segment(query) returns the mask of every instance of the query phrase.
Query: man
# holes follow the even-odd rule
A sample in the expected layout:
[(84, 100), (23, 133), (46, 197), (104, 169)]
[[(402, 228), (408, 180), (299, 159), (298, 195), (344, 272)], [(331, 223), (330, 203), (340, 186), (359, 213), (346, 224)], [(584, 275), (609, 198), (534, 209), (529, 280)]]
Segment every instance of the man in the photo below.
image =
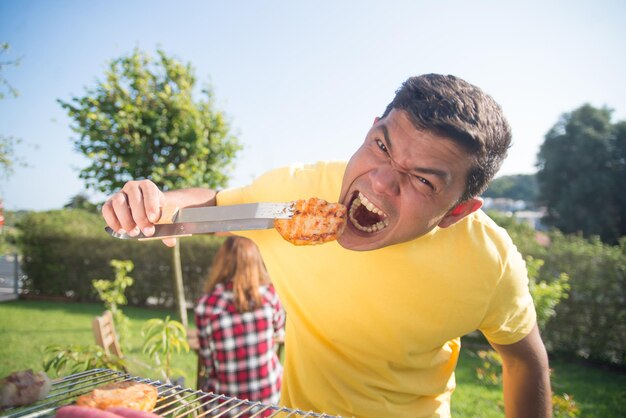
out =
[(234, 204), (261, 201), (287, 201), (315, 197), (346, 204), (349, 214), (346, 229), (336, 242), (313, 247), (295, 247), (284, 240), (273, 230), (242, 232), (257, 242), (287, 314), (286, 353), (282, 401), (287, 406), (345, 416), (368, 417), (450, 417), (450, 398), (455, 386), (454, 371), (459, 354), (460, 337), (479, 328), (502, 357), (505, 407), (507, 417), (546, 417), (551, 415), (549, 371), (546, 352), (539, 334), (524, 262), (506, 233), (482, 212), (480, 195), (500, 167), (511, 141), (510, 129), (498, 104), (478, 88), (456, 77), (431, 74), (407, 79), (381, 117), (376, 118), (363, 143), (347, 164), (327, 162), (283, 168), (266, 173), (247, 187), (217, 192), (198, 188), (163, 193), (150, 181), (129, 182), (103, 205), (103, 215), (111, 229), (151, 235), (163, 205), (181, 207)]

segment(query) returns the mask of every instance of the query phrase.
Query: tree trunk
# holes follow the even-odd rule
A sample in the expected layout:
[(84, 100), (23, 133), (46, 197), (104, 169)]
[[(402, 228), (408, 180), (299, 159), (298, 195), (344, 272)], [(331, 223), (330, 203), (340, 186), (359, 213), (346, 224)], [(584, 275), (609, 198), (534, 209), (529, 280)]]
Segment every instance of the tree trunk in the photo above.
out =
[(183, 281), (181, 260), (180, 255), (180, 239), (178, 239), (175, 246), (173, 248), (173, 275), (176, 303), (182, 324), (186, 328), (188, 327), (187, 312)]

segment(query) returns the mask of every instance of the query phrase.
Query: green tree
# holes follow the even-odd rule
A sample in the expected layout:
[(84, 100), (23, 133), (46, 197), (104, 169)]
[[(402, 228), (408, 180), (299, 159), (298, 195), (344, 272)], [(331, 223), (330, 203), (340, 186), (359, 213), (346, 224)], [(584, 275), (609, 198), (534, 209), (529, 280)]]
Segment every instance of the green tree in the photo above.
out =
[(612, 162), (615, 176), (617, 195), (615, 196), (618, 202), (620, 213), (618, 224), (619, 230), (622, 236), (626, 235), (626, 193), (623, 191), (626, 191), (626, 121), (620, 121), (614, 125), (614, 138), (615, 138), (612, 151), (614, 158)]
[[(195, 75), (191, 65), (182, 63), (159, 50), (157, 60), (136, 48), (131, 54), (111, 61), (103, 82), (99, 81), (82, 96), (59, 102), (73, 121), (72, 129), (79, 136), (73, 139), (76, 150), (91, 160), (91, 164), (80, 172), (80, 177), (86, 181), (87, 187), (109, 194), (121, 188), (129, 179), (149, 178), (164, 190), (186, 187), (205, 187), (218, 188), (226, 186), (228, 178), (227, 172), (241, 146), (233, 134), (224, 114), (215, 108), (211, 86), (202, 89), (200, 99), (194, 99)], [(187, 326), (187, 319), (180, 262), (180, 249), (178, 245), (173, 248), (174, 277), (177, 302), (183, 323)]]
[[(20, 139), (11, 136), (7, 136), (0, 134), (0, 179), (7, 179), (11, 177), (14, 172), (14, 168), (16, 164), (23, 164), (16, 155), (15, 150), (16, 145), (20, 143)], [(5, 98), (7, 94), (16, 98), (20, 93), (6, 79), (3, 74), (3, 70), (8, 66), (18, 66), (21, 59), (10, 59), (6, 60), (0, 57), (0, 100)], [(9, 235), (4, 227), (0, 224), (0, 254), (8, 250), (12, 246), (8, 242)], [(11, 46), (5, 42), (0, 44), (0, 56), (6, 53)], [(2, 212), (2, 199), (0, 195), (0, 216), (4, 216)]]
[(192, 94), (196, 81), (192, 65), (182, 63), (159, 50), (157, 60), (136, 49), (132, 54), (113, 60), (105, 74), (105, 80), (97, 82), (95, 87), (86, 89), (85, 95), (59, 102), (73, 120), (72, 129), (79, 136), (73, 139), (75, 149), (90, 159), (92, 164), (80, 171), (80, 177), (86, 181), (88, 187), (106, 193), (119, 189), (129, 180), (148, 177), (165, 190), (193, 186), (224, 187), (228, 181), (227, 172), (240, 146), (237, 139), (230, 132), (230, 127), (223, 113), (215, 108), (210, 86), (202, 90), (203, 99), (195, 100)]
[(538, 189), (535, 175), (527, 175), (521, 174), (519, 175), (511, 175), (499, 177), (493, 180), (483, 195), (483, 197), (500, 198), (508, 198), (516, 200), (522, 200), (526, 202), (533, 203), (536, 201), (538, 193)]
[(547, 209), (547, 215), (544, 222), (566, 233), (582, 232), (584, 236), (598, 235), (606, 242), (615, 244), (621, 235), (625, 235), (624, 220), (626, 213), (623, 196), (624, 174), (624, 158), (626, 141), (624, 123), (612, 124), (611, 119), (612, 110), (605, 108), (599, 109), (587, 104), (562, 116), (561, 120), (548, 132), (538, 154), (537, 177), (539, 188), (539, 200)]
[[(12, 175), (16, 159), (14, 150), (16, 145), (21, 142), (19, 139), (9, 136), (0, 135), (0, 177), (8, 178)], [(5, 67), (10, 66), (18, 66), (20, 63), (20, 59), (8, 59), (0, 58), (0, 100), (6, 98), (7, 95), (16, 98), (19, 94), (16, 88), (7, 81), (3, 74)], [(0, 56), (8, 52), (10, 45), (5, 42), (0, 44)]]
[(99, 209), (97, 204), (90, 202), (87, 196), (83, 193), (79, 193), (71, 198), (64, 206), (64, 208), (69, 209), (81, 209), (93, 213), (99, 213)]

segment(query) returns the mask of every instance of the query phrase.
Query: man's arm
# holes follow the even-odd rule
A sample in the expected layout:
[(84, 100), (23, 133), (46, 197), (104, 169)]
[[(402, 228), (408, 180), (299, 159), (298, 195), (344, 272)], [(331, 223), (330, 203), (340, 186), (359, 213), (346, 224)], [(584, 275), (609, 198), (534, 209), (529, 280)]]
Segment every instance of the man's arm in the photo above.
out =
[[(126, 231), (131, 236), (135, 236), (142, 232), (147, 236), (151, 236), (154, 232), (154, 224), (159, 221), (163, 208), (177, 208), (211, 206), (216, 204), (216, 191), (202, 188), (194, 188), (175, 190), (164, 193), (152, 182), (148, 180), (141, 180), (127, 182), (120, 191), (112, 195), (104, 204), (102, 208), (102, 214), (108, 226), (117, 232)], [(163, 240), (166, 245), (173, 246), (176, 241), (172, 238)]]
[(504, 390), (505, 412), (507, 418), (524, 418), (531, 417), (543, 418), (552, 416), (550, 374), (547, 354), (536, 324), (530, 334), (520, 341), (509, 345), (500, 345), (492, 343), (493, 348), (501, 355), (503, 362), (503, 384)]

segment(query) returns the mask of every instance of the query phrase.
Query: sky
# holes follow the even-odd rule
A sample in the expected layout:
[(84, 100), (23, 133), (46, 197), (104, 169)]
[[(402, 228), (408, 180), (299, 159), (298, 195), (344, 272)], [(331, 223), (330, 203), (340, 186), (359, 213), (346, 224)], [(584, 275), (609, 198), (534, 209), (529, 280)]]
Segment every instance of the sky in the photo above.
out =
[(2, 75), (20, 94), (0, 101), (0, 135), (21, 139), (14, 154), (27, 165), (17, 167), (12, 177), (0, 179), (0, 195), (7, 210), (58, 210), (81, 192), (98, 202), (107, 197), (86, 189), (78, 173), (89, 161), (74, 149), (70, 119), (57, 102), (81, 95), (103, 78), (108, 63), (138, 48), (155, 56), (157, 48), (194, 67), (199, 85), (212, 85), (216, 107), (224, 112), (244, 148), (236, 159), (229, 186), (242, 186), (267, 170), (292, 163), (348, 159), (363, 140), (375, 117), (381, 114), (402, 82), (410, 76), (428, 73), (454, 74), (480, 87), (500, 103), (513, 129), (513, 145), (499, 175), (534, 174), (537, 154), (546, 134), (562, 115), (586, 104), (614, 109), (614, 121), (626, 119), (626, 2), (618, 0), (575, 1), (411, 1), (329, 0), (307, 1), (120, 0), (94, 1), (0, 0), (0, 43), (8, 42), (11, 49), (0, 57), (0, 62), (20, 58), (19, 67), (3, 66)]

